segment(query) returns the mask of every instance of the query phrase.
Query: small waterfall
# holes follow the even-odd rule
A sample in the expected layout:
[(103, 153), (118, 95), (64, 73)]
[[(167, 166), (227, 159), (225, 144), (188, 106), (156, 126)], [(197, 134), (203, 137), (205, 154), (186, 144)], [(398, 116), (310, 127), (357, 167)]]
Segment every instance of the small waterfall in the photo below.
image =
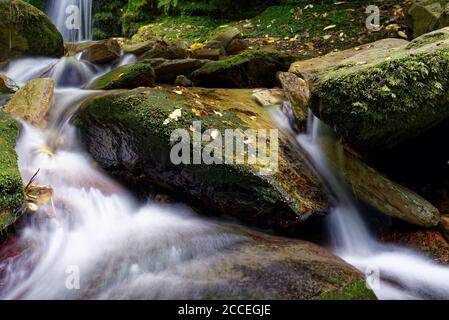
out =
[(64, 40), (67, 42), (78, 42), (92, 40), (92, 0), (49, 0), (47, 13), (63, 36)]
[(338, 175), (338, 167), (331, 165), (329, 159), (344, 161), (344, 153), (331, 128), (324, 124), (310, 112), (309, 119), (308, 132), (299, 136), (298, 140), (301, 146), (308, 154), (315, 169), (325, 181), (333, 199), (335, 206), (330, 214), (330, 234), (333, 241), (336, 254), (363, 272), (367, 274), (370, 285), (379, 299), (449, 299), (449, 267), (437, 264), (415, 251), (401, 246), (389, 245), (379, 242), (369, 231), (363, 219), (362, 213), (345, 184)]

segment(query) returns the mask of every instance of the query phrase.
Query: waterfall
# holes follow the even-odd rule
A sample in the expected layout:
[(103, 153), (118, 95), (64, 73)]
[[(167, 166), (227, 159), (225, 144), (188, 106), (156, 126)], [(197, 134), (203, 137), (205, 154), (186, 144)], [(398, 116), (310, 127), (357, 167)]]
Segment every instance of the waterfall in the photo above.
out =
[(48, 4), (48, 15), (54, 23), (63, 36), (64, 40), (67, 42), (78, 42), (92, 40), (92, 0), (50, 0)]
[(449, 268), (438, 264), (416, 251), (396, 245), (388, 245), (377, 240), (369, 231), (363, 218), (363, 214), (357, 205), (355, 200), (343, 181), (338, 175), (338, 169), (331, 166), (328, 158), (344, 160), (344, 153), (331, 128), (324, 124), (310, 112), (309, 119), (308, 132), (298, 136), (298, 142), (308, 155), (314, 168), (325, 181), (335, 205), (330, 214), (329, 225), (330, 235), (335, 249), (335, 253), (367, 275), (367, 282), (379, 299), (447, 299), (449, 295)]

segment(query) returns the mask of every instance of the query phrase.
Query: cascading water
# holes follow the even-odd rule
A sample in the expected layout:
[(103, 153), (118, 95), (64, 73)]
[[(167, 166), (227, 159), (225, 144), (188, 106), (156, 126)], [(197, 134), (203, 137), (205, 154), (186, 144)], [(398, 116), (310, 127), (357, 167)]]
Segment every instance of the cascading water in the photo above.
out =
[(309, 154), (312, 164), (326, 182), (327, 185), (336, 205), (330, 215), (330, 230), (336, 253), (346, 261), (367, 274), (373, 273), (369, 278), (373, 279), (372, 287), (379, 299), (424, 299), (428, 298), (449, 299), (449, 268), (435, 263), (416, 252), (400, 246), (388, 245), (378, 242), (370, 233), (365, 224), (354, 199), (328, 160), (330, 157), (344, 161), (343, 153), (331, 129), (322, 123), (314, 115), (310, 114), (307, 134), (299, 135), (298, 140), (303, 149)]
[(50, 0), (48, 6), (48, 14), (51, 19), (63, 36), (64, 40), (68, 42), (78, 42), (92, 40), (92, 0)]

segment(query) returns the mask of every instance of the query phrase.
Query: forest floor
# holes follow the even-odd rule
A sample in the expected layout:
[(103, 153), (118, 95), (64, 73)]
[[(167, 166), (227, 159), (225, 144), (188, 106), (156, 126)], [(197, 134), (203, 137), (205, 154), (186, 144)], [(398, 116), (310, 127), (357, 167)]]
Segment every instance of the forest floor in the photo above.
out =
[(403, 38), (407, 39), (411, 36), (408, 32), (405, 21), (405, 10), (410, 2), (409, 0), (392, 1), (388, 0), (383, 1), (375, 0), (369, 1), (370, 4), (377, 5), (380, 10), (380, 27), (375, 29), (368, 29), (365, 22), (371, 13), (367, 12), (368, 1), (361, 0), (359, 1), (346, 1), (318, 4), (291, 4), (269, 7), (251, 19), (232, 21), (208, 17), (192, 16), (165, 17), (147, 26), (157, 35), (166, 40), (173, 41), (184, 41), (190, 44), (204, 41), (224, 27), (231, 26), (238, 26), (242, 31), (243, 37), (249, 41), (252, 49), (276, 49), (300, 57), (308, 58), (328, 53), (332, 51), (345, 49), (389, 37)]

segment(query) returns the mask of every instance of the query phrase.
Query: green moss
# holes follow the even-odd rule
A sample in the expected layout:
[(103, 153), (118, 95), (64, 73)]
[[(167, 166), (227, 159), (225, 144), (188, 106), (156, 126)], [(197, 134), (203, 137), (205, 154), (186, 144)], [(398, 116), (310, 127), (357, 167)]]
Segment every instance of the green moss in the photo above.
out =
[(131, 89), (142, 86), (153, 86), (155, 77), (154, 71), (152, 67), (146, 64), (133, 64), (119, 67), (97, 79), (94, 83), (90, 85), (90, 89), (100, 90), (123, 89)]
[(327, 123), (335, 127), (338, 132), (344, 136), (358, 148), (368, 150), (390, 148), (413, 136), (417, 135), (430, 127), (435, 125), (449, 116), (447, 105), (449, 101), (449, 81), (447, 70), (449, 70), (449, 47), (445, 46), (434, 47), (411, 54), (404, 52), (399, 52), (398, 57), (389, 60), (381, 59), (367, 65), (358, 65), (351, 68), (336, 70), (324, 71), (315, 78), (314, 88), (311, 103), (311, 109)]
[(0, 61), (15, 57), (20, 55), (49, 56), (61, 56), (64, 54), (63, 41), (62, 37), (56, 28), (44, 13), (30, 4), (24, 2), (19, 0), (0, 0), (0, 15), (2, 18), (0, 21)]
[(377, 298), (371, 289), (368, 289), (365, 282), (356, 282), (342, 289), (337, 291), (324, 293), (315, 299), (317, 300), (377, 300)]
[(407, 49), (417, 49), (429, 44), (434, 43), (441, 41), (443, 41), (449, 39), (449, 32), (445, 33), (433, 33), (426, 35), (420, 37), (412, 41), (407, 47)]
[(23, 183), (18, 169), (17, 160), (17, 156), (15, 152), (15, 146), (18, 133), (18, 127), (15, 121), (7, 114), (3, 112), (0, 112), (0, 231), (12, 223), (15, 219), (14, 211), (20, 207), (23, 203), (24, 196), (23, 191)]

